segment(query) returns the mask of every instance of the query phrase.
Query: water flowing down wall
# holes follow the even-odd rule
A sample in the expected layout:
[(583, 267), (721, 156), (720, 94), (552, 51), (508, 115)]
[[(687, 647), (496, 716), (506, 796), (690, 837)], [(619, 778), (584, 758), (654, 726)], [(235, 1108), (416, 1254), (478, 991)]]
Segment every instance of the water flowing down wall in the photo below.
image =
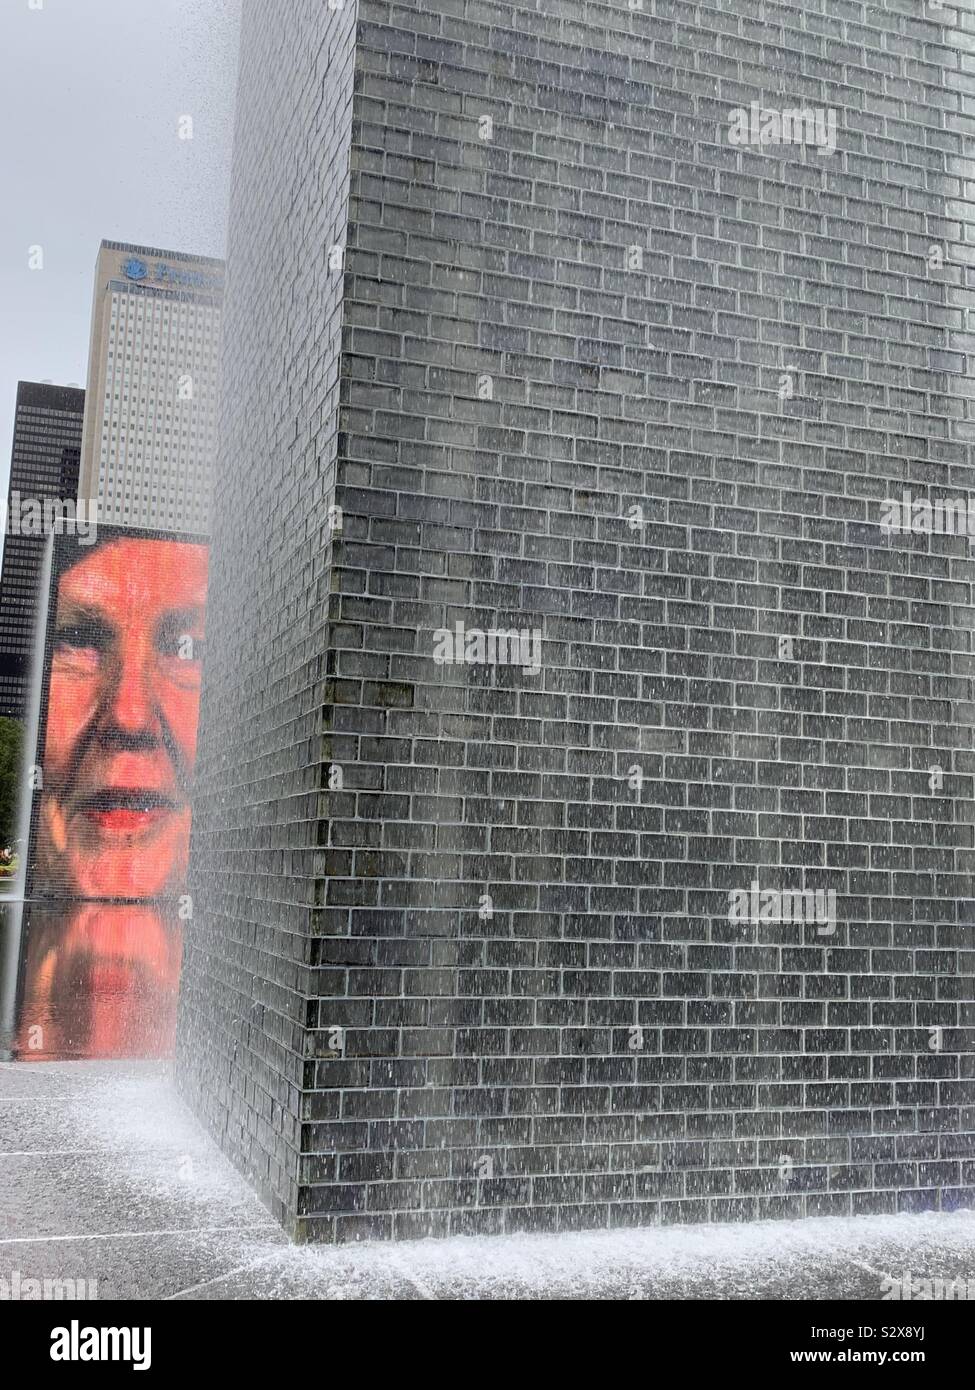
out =
[(337, 9), (298, 0), (283, 14), (245, 5), (229, 267), (223, 434), (217, 494), (178, 1066), (183, 1091), (295, 1237), (335, 1239), (954, 1208), (975, 1202), (972, 658), (975, 496), (968, 380), (972, 11), (896, 3), (500, 3), (436, 0), (416, 11), (371, 0)]

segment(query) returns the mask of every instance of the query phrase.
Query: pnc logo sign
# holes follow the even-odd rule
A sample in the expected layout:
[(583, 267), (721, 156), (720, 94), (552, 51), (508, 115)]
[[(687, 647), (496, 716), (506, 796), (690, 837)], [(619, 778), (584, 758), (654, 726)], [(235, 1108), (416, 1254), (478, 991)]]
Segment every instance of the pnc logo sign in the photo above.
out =
[(150, 265), (144, 260), (136, 256), (132, 256), (121, 262), (121, 270), (128, 280), (135, 282), (144, 282), (151, 278), (157, 284), (173, 289), (194, 289), (215, 294), (223, 289), (220, 277), (199, 270), (176, 266), (163, 261), (154, 262), (153, 272), (150, 278)]

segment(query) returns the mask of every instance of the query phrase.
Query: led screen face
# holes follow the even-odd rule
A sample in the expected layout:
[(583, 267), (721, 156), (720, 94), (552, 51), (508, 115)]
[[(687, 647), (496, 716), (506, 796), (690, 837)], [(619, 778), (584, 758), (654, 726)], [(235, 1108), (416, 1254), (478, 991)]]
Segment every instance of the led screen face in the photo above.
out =
[(207, 548), (199, 543), (124, 535), (77, 554), (58, 576), (53, 619), (49, 629), (46, 716), (36, 821), (32, 893), (89, 900), (141, 901), (177, 895), (186, 881), (207, 585)]
[(40, 719), (21, 954), (16, 1055), (24, 1060), (166, 1056), (172, 1049), (178, 991), (190, 832), (203, 650), (208, 553), (205, 543), (103, 527), (93, 545), (55, 539), (40, 698)]

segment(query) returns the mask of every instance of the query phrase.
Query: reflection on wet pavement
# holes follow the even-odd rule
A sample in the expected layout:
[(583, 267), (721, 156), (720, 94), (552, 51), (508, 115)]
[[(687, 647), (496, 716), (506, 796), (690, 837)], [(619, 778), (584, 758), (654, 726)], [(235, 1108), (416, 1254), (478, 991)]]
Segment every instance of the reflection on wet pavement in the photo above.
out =
[[(13, 1043), (14, 1056), (20, 1060), (46, 1061), (76, 1058), (108, 1059), (168, 1057), (173, 1051), (182, 941), (181, 924), (174, 906), (81, 902), (52, 904), (28, 903), (23, 906), (22, 966)], [(0, 905), (0, 931), (14, 931), (14, 905)]]

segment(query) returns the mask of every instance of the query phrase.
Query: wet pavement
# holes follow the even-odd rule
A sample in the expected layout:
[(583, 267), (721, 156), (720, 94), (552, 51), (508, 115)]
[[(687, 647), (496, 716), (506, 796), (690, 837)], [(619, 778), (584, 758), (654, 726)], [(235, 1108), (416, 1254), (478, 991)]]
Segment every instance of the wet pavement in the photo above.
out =
[(500, 1298), (877, 1300), (884, 1297), (884, 1278), (971, 1280), (975, 1298), (975, 1212), (592, 1232), (581, 1234), (472, 1238), (334, 1247), (295, 1247), (174, 1094), (166, 1064), (97, 1062), (43, 1063), (0, 1063), (0, 1281), (95, 1280), (98, 1299), (496, 1299)]

